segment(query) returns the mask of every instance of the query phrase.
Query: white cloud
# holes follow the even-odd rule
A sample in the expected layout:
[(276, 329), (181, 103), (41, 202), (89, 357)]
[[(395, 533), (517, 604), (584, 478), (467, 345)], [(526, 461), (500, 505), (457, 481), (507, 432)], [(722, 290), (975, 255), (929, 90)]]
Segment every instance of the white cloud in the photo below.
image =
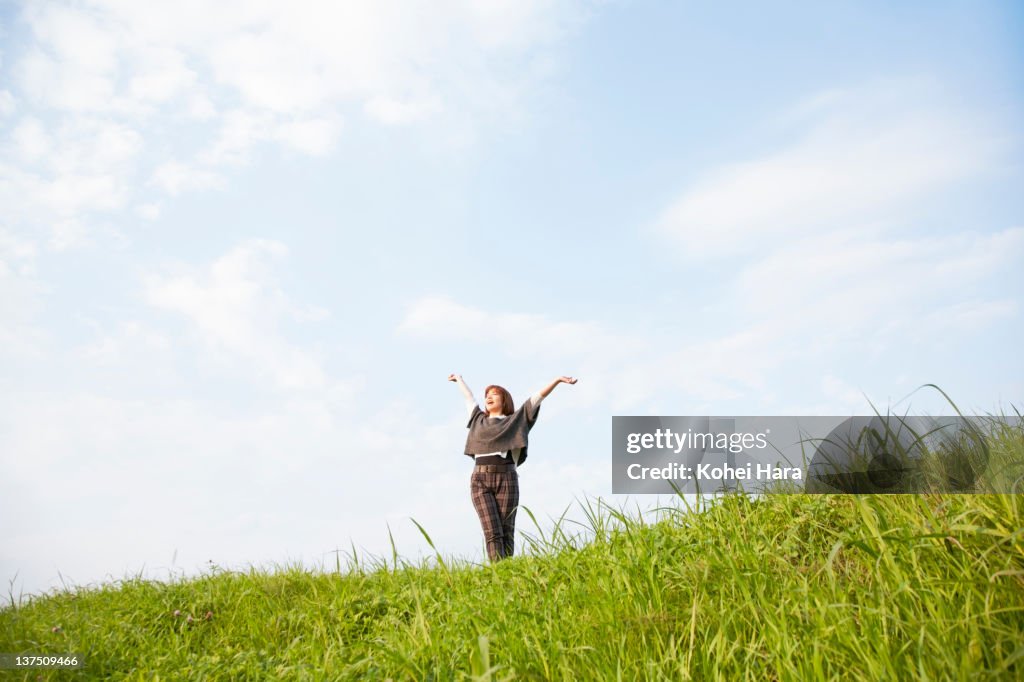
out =
[(0, 349), (16, 362), (44, 355), (49, 337), (46, 331), (35, 325), (33, 318), (44, 290), (36, 275), (36, 265), (39, 248), (35, 242), (26, 239), (0, 226)]
[(136, 213), (145, 220), (152, 221), (157, 220), (161, 214), (161, 205), (158, 203), (144, 203), (146, 204), (141, 204), (136, 207)]
[(295, 150), (313, 156), (323, 156), (332, 151), (340, 131), (340, 121), (321, 118), (317, 119), (301, 120), (280, 124), (277, 129), (276, 138)]
[[(739, 264), (720, 297), (701, 309), (683, 309), (675, 335), (665, 336), (639, 328), (626, 335), (589, 321), (555, 320), (542, 314), (482, 309), (436, 295), (415, 300), (398, 326), (400, 332), (417, 339), (456, 342), (504, 355), (507, 361), (554, 359), (572, 366), (584, 379), (573, 392), (575, 406), (605, 404), (615, 413), (636, 409), (683, 414), (718, 413), (725, 404), (743, 404), (747, 410), (770, 410), (776, 390), (784, 394), (786, 384), (814, 385), (803, 406), (814, 404), (818, 412), (868, 406), (862, 395), (838, 389), (837, 368), (820, 372), (842, 357), (859, 366), (870, 357), (902, 357), (908, 347), (937, 338), (966, 338), (1017, 314), (1017, 304), (1005, 294), (996, 294), (1016, 263), (1024, 259), (1024, 229), (1014, 228), (988, 234), (966, 232), (898, 238), (848, 230), (810, 236), (767, 250), (760, 258)], [(812, 390), (821, 390), (819, 403)]]
[(287, 340), (281, 328), (287, 318), (310, 319), (310, 307), (294, 304), (279, 287), (270, 264), (287, 253), (287, 248), (279, 242), (258, 239), (245, 242), (204, 268), (187, 268), (180, 273), (149, 276), (146, 285), (146, 300), (153, 306), (183, 315), (193, 325), (205, 347), (224, 352), (223, 361), (229, 364), (239, 363), (256, 377), (268, 375), (283, 389), (325, 389), (330, 380), (316, 355)]
[(92, 216), (108, 214), (124, 209), (134, 189), (128, 181), (136, 169), (143, 144), (141, 135), (130, 127), (110, 120), (88, 116), (75, 117), (56, 124), (32, 115), (26, 115), (18, 120), (7, 137), (0, 140), (0, 203), (4, 208), (4, 218), (21, 232), (49, 233), (46, 243), (58, 250), (87, 244), (94, 229), (89, 221)]
[[(804, 98), (778, 119), (782, 134), (796, 137), (775, 152), (708, 170), (664, 210), (656, 226), (661, 237), (681, 247), (682, 261), (704, 260), (729, 274), (718, 308), (731, 311), (734, 320), (709, 339), (689, 346), (665, 374), (682, 382), (695, 378), (709, 395), (727, 400), (731, 395), (767, 397), (775, 383), (820, 385), (821, 400), (809, 392), (802, 403), (827, 412), (827, 405), (865, 405), (837, 377), (850, 369), (833, 366), (839, 361), (861, 367), (866, 362), (905, 357), (911, 347), (939, 339), (965, 339), (1017, 315), (1018, 306), (1005, 289), (1024, 253), (1024, 231), (1020, 227), (980, 232), (971, 224), (958, 232), (945, 225), (942, 234), (929, 229), (929, 205), (962, 185), (996, 173), (1011, 129), (989, 114), (948, 101), (926, 82), (896, 81), (858, 88), (829, 90)], [(697, 358), (711, 373), (687, 364), (686, 355)], [(714, 378), (727, 378), (715, 393)], [(645, 377), (655, 377), (654, 371), (635, 370)]]
[(33, 5), (26, 9), (26, 18), (32, 27), (37, 42), (26, 53), (15, 61), (14, 70), (21, 89), (33, 103), (64, 110), (83, 111), (108, 111), (117, 106), (115, 82), (120, 38), (118, 29), (95, 14), (75, 8), (56, 5)]
[(81, 221), (71, 218), (63, 218), (51, 225), (51, 234), (46, 243), (55, 251), (62, 251), (86, 245), (89, 241), (88, 232)]
[[(795, 241), (736, 268), (731, 288), (720, 303), (747, 331), (731, 349), (721, 337), (687, 350), (666, 374), (679, 377), (682, 386), (694, 375), (710, 386), (715, 378), (723, 379), (748, 404), (765, 400), (776, 386), (820, 384), (820, 395), (808, 390), (800, 402), (790, 398), (784, 409), (790, 412), (825, 413), (867, 408), (860, 385), (855, 393), (841, 387), (836, 377), (851, 371), (863, 372), (869, 364), (913, 364), (914, 349), (982, 337), (991, 327), (1012, 319), (1018, 314), (1018, 305), (1005, 290), (1015, 264), (1024, 258), (1024, 229), (1014, 228), (988, 234), (964, 232), (939, 236), (889, 237), (840, 231)], [(919, 384), (936, 380), (935, 375), (913, 377)], [(697, 368), (685, 358), (700, 358)], [(717, 397), (731, 398), (725, 391)]]
[(62, 173), (85, 172), (100, 173), (118, 173), (130, 169), (143, 146), (142, 136), (131, 127), (102, 119), (81, 117), (65, 123), (56, 130), (51, 167)]
[(11, 140), (16, 154), (24, 161), (34, 163), (48, 156), (52, 147), (50, 136), (40, 122), (35, 118), (27, 117), (16, 126), (11, 134)]
[(855, 413), (859, 410), (863, 411), (868, 403), (863, 393), (843, 380), (831, 374), (826, 374), (823, 378), (821, 387), (822, 393), (825, 397), (842, 406), (849, 412)]
[(187, 191), (214, 189), (224, 186), (224, 178), (215, 172), (176, 161), (170, 161), (161, 165), (154, 170), (151, 182), (162, 189), (172, 197)]
[(15, 271), (23, 275), (30, 275), (34, 273), (36, 257), (38, 252), (35, 243), (18, 237), (0, 227), (0, 272), (8, 272)]
[[(329, 155), (341, 134), (343, 121), (361, 113), (365, 120), (390, 126), (435, 122), (448, 130), (431, 138), (465, 143), (478, 125), (512, 120), (535, 84), (548, 76), (534, 66), (585, 14), (585, 6), (577, 1), (498, 3), (372, 1), (339, 3), (305, 0), (285, 6), (254, 0), (229, 0), (212, 5), (191, 0), (170, 4), (142, 4), (112, 0), (88, 0), (83, 3), (30, 4), (21, 11), (31, 39), (24, 49), (10, 56), (14, 90), (0, 92), (0, 115), (12, 115), (17, 100), (26, 117), (6, 146), (18, 152), (0, 167), (0, 195), (9, 211), (41, 229), (71, 218), (86, 235), (94, 213), (118, 211), (140, 200), (136, 194), (148, 181), (172, 196), (188, 191), (220, 187), (226, 182), (222, 166), (248, 163), (253, 146), (268, 143), (313, 156)], [(53, 242), (68, 245), (85, 242), (54, 236)]]
[(418, 99), (399, 99), (383, 96), (373, 97), (365, 103), (364, 110), (368, 117), (385, 124), (403, 124), (417, 121), (439, 112), (443, 109), (442, 100), (434, 93)]
[(736, 397), (764, 386), (767, 375), (782, 356), (776, 345), (767, 342), (771, 330), (757, 327), (741, 330), (726, 329), (711, 338), (682, 341), (677, 337), (662, 338), (641, 329), (622, 334), (590, 321), (554, 320), (539, 314), (489, 311), (462, 304), (445, 297), (425, 297), (413, 303), (398, 328), (399, 332), (420, 339), (456, 341), (487, 349), (488, 353), (500, 350), (508, 359), (559, 361), (574, 369), (583, 378), (573, 389), (573, 405), (582, 408), (604, 403), (616, 412), (649, 405), (654, 396), (678, 396), (682, 390), (688, 407)]
[(0, 90), (0, 116), (8, 116), (14, 113), (17, 109), (17, 104), (15, 98), (9, 90)]
[(419, 299), (411, 305), (399, 326), (399, 331), (422, 338), (463, 340), (469, 342), (495, 344), (511, 355), (546, 353), (554, 349), (590, 354), (616, 349), (617, 354), (635, 352), (641, 344), (637, 338), (613, 332), (595, 323), (587, 322), (553, 320), (538, 314), (487, 311), (462, 304), (445, 297), (434, 296)]
[(155, 354), (163, 354), (172, 348), (172, 343), (167, 336), (152, 329), (135, 320), (129, 320), (118, 324), (113, 332), (104, 332), (96, 322), (92, 325), (100, 331), (100, 336), (77, 350), (76, 354), (83, 360), (90, 363), (102, 365), (126, 364), (127, 357), (131, 354), (137, 352), (151, 361), (155, 361)]
[(186, 57), (182, 51), (173, 47), (158, 47), (156, 48), (141, 48), (137, 50), (135, 58), (135, 67), (138, 73), (132, 77), (128, 85), (128, 95), (130, 99), (142, 102), (162, 103), (179, 96), (188, 94), (196, 85), (198, 78), (196, 72), (186, 66)]
[(248, 162), (250, 149), (256, 144), (269, 138), (274, 127), (273, 119), (264, 113), (256, 113), (241, 109), (236, 109), (222, 113), (220, 117), (220, 127), (210, 146), (198, 155), (198, 162), (213, 167), (225, 165), (241, 165)]
[(971, 300), (952, 304), (932, 313), (926, 318), (924, 327), (928, 332), (939, 334), (961, 333), (967, 330), (975, 330), (987, 327), (998, 321), (1014, 318), (1020, 314), (1019, 301), (1002, 298), (1001, 300)]
[[(845, 336), (851, 332), (868, 330), (894, 338), (916, 337), (934, 332), (927, 320), (950, 319), (943, 311), (957, 310), (984, 291), (991, 291), (1006, 270), (1024, 258), (1024, 228), (1013, 228), (990, 234), (958, 233), (943, 236), (891, 237), (864, 236), (846, 231), (807, 238), (772, 251), (738, 271), (734, 288), (735, 305), (747, 315), (756, 315), (784, 325), (794, 332), (816, 328), (821, 336)], [(975, 300), (969, 307), (1008, 313), (1005, 305), (992, 301)], [(975, 323), (995, 319), (991, 314), (972, 316)]]
[(655, 228), (680, 246), (684, 256), (694, 259), (753, 253), (797, 237), (843, 229), (878, 229), (928, 192), (940, 191), (955, 181), (974, 176), (991, 164), (1003, 142), (999, 128), (982, 113), (951, 105), (922, 84), (906, 82), (828, 91), (798, 104), (791, 115), (806, 131), (796, 142), (764, 157), (732, 163), (709, 171), (684, 191), (662, 214)]
[(142, 144), (141, 136), (129, 127), (113, 122), (85, 117), (67, 121), (56, 127), (48, 127), (39, 118), (28, 116), (21, 119), (1, 146), (8, 161), (0, 162), (0, 199), (4, 204), (7, 219), (26, 226), (38, 226), (53, 230), (55, 225), (82, 224), (85, 216), (93, 212), (111, 212), (124, 207), (131, 190), (125, 180), (135, 166)]

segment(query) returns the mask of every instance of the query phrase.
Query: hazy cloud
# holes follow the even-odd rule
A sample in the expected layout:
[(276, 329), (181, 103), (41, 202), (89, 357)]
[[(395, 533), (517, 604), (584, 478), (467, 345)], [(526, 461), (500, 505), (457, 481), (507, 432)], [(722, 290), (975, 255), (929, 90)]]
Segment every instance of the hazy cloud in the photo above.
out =
[(979, 174), (991, 166), (1004, 139), (999, 126), (984, 113), (951, 105), (925, 85), (908, 81), (829, 91), (800, 101), (785, 120), (799, 131), (796, 141), (772, 153), (710, 169), (688, 187), (663, 212), (656, 225), (657, 231), (678, 245), (683, 256), (689, 259), (759, 253), (795, 238), (843, 229), (881, 230), (924, 194), (945, 190), (950, 183)]
[[(14, 90), (0, 92), (0, 115), (13, 115), (24, 100), (23, 118), (0, 144), (11, 152), (0, 166), (0, 197), (10, 212), (38, 229), (52, 229), (55, 221), (75, 217), (79, 237), (70, 240), (67, 226), (52, 240), (65, 248), (81, 241), (88, 231), (90, 214), (118, 211), (131, 201), (153, 201), (138, 195), (148, 183), (172, 197), (188, 191), (221, 187), (225, 181), (221, 166), (247, 163), (255, 144), (277, 144), (300, 154), (322, 156), (331, 153), (350, 116), (385, 125), (411, 125), (436, 119), (450, 128), (444, 137), (465, 142), (478, 124), (514, 118), (530, 88), (547, 76), (544, 68), (534, 68), (539, 52), (552, 48), (585, 14), (585, 4), (576, 1), (507, 3), (427, 2), (327, 2), (307, 0), (280, 6), (254, 0), (228, 0), (213, 6), (192, 0), (170, 4), (143, 4), (110, 0), (89, 0), (83, 3), (28, 4), (21, 13), (32, 37), (25, 48), (9, 57)], [(147, 138), (162, 141), (143, 150), (143, 130)]]
[(287, 318), (310, 318), (309, 308), (295, 303), (281, 290), (275, 279), (272, 267), (273, 260), (286, 256), (288, 250), (283, 244), (270, 240), (250, 240), (236, 247), (208, 266), (199, 268), (187, 267), (176, 273), (150, 276), (146, 283), (146, 300), (153, 306), (180, 314), (190, 322), (205, 348), (223, 352), (223, 359), (228, 364), (242, 363), (245, 370), (257, 376), (270, 375), (280, 387), (291, 389), (323, 389), (329, 384), (329, 378), (316, 354), (287, 340), (282, 327)]

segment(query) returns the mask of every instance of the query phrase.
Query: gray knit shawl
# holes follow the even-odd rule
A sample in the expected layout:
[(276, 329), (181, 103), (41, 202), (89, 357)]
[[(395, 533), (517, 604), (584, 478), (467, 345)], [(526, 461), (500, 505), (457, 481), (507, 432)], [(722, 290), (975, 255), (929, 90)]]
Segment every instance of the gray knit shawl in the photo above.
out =
[(533, 399), (528, 399), (513, 414), (502, 418), (490, 418), (476, 405), (467, 425), (469, 431), (464, 452), (468, 456), (508, 451), (517, 448), (522, 448), (518, 464), (521, 465), (527, 457), (528, 434), (534, 425), (539, 414), (540, 405), (534, 405)]

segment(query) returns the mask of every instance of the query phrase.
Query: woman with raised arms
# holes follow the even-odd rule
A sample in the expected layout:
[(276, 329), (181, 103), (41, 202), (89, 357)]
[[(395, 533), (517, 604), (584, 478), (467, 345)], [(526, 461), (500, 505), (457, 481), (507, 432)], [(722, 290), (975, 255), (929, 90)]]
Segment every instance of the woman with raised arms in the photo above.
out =
[(528, 434), (537, 420), (541, 401), (549, 395), (559, 383), (576, 384), (577, 378), (565, 376), (557, 378), (529, 398), (516, 411), (510, 393), (502, 386), (490, 385), (485, 390), (485, 402), (483, 411), (460, 375), (450, 374), (448, 380), (457, 383), (464, 394), (469, 415), (467, 439), (464, 454), (474, 458), (475, 464), (471, 479), (471, 497), (482, 526), (489, 560), (493, 561), (512, 556), (514, 549), (514, 527), (519, 498), (517, 467), (527, 459)]

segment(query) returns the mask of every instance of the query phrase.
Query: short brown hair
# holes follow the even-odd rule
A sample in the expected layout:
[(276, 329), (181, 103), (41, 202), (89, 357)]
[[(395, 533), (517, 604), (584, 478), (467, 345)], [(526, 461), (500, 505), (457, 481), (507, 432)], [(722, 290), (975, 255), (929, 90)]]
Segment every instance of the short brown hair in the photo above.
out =
[(485, 400), (488, 393), (493, 390), (497, 391), (501, 397), (502, 403), (502, 407), (501, 411), (503, 415), (507, 416), (514, 413), (514, 403), (511, 395), (504, 387), (497, 385), (490, 385), (486, 387), (484, 394)]

